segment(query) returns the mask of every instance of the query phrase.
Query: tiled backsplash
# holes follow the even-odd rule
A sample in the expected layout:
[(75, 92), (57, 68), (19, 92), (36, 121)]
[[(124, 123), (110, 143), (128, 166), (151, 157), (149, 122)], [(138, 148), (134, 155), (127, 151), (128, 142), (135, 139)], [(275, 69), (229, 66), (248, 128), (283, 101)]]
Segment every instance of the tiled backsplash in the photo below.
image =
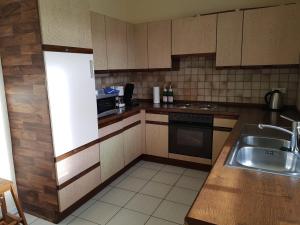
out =
[(158, 86), (163, 87), (172, 83), (175, 100), (189, 100), (206, 101), (223, 102), (246, 103), (264, 103), (264, 94), (274, 88), (286, 88), (286, 93), (284, 97), (284, 103), (288, 105), (295, 105), (297, 101), (298, 85), (298, 80), (300, 83), (299, 67), (275, 67), (249, 68), (245, 69), (243, 68), (217, 69), (215, 66), (215, 56), (182, 56), (180, 59), (180, 67), (179, 71), (130, 72), (122, 73), (118, 73), (110, 74), (106, 76), (96, 77), (96, 84), (97, 88), (114, 85), (123, 85), (128, 82), (135, 83), (134, 97), (141, 99), (152, 99), (152, 86)]

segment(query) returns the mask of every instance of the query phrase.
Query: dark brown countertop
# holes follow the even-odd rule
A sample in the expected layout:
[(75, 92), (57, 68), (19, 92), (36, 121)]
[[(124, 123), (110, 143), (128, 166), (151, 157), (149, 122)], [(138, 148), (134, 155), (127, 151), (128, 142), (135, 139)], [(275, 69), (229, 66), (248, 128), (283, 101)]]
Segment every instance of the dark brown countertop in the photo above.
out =
[(249, 225), (267, 225), (300, 224), (300, 179), (255, 171), (233, 168), (224, 166), (227, 157), (240, 135), (242, 129), (245, 124), (253, 124), (264, 123), (288, 127), (292, 124), (278, 116), (281, 114), (300, 120), (300, 114), (294, 109), (288, 109), (280, 113), (276, 112), (271, 112), (260, 107), (242, 106), (232, 106), (220, 105), (215, 109), (210, 111), (191, 109), (181, 109), (171, 106), (155, 106), (149, 103), (142, 103), (137, 107), (127, 109), (123, 114), (109, 116), (99, 120), (99, 126), (104, 125), (112, 121), (128, 117), (128, 115), (136, 113), (140, 110), (144, 109), (149, 112), (161, 113), (176, 112), (180, 112), (199, 113), (239, 117), (238, 121), (231, 134), (225, 144), (215, 164), (189, 212), (186, 218), (189, 225), (200, 224)]
[[(258, 225), (272, 225), (295, 224), (300, 224), (300, 179), (272, 174), (228, 167), (224, 165), (228, 155), (239, 137), (243, 126), (250, 123), (254, 124), (263, 123), (290, 127), (291, 123), (284, 120), (279, 117), (280, 113), (266, 111), (258, 108), (248, 109), (240, 109), (239, 116), (239, 120), (225, 144), (203, 187), (197, 197), (186, 218), (189, 225), (199, 224)], [(295, 119), (299, 119), (299, 113), (295, 110), (288, 110), (281, 113), (287, 115)]]

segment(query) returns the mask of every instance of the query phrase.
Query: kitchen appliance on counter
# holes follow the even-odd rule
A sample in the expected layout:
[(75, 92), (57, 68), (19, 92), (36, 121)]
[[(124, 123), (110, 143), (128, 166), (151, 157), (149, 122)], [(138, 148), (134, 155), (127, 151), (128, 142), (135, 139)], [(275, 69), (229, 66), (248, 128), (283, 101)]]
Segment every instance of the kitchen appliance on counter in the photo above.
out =
[(119, 91), (118, 96), (116, 98), (116, 104), (117, 108), (123, 108), (125, 107), (124, 98), (124, 87), (122, 86), (115, 86), (115, 89)]
[(104, 89), (99, 89), (95, 92), (97, 92), (97, 110), (98, 118), (113, 114), (118, 113), (119, 110), (118, 109), (116, 105), (116, 98), (118, 97), (118, 93), (110, 94), (106, 94), (104, 93)]
[(267, 107), (271, 110), (280, 110), (282, 108), (283, 104), (283, 93), (279, 90), (276, 89), (271, 91), (267, 93), (266, 93), (265, 97), (265, 101), (267, 105)]
[(213, 116), (209, 115), (185, 113), (170, 113), (169, 118), (169, 153), (198, 157), (212, 159), (212, 151), (213, 129)]
[(134, 86), (135, 85), (131, 83), (127, 83), (125, 86), (124, 91), (124, 102), (126, 107), (136, 106), (139, 104), (132, 98), (133, 96)]

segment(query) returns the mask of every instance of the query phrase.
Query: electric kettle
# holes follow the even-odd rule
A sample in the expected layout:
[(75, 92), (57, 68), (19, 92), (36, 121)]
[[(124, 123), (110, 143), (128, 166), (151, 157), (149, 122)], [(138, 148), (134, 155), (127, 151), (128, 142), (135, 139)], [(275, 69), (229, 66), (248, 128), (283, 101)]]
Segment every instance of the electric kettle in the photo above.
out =
[(267, 93), (266, 93), (265, 97), (265, 101), (269, 109), (273, 110), (277, 110), (281, 109), (282, 105), (282, 92), (278, 90), (274, 90), (272, 91), (271, 91)]

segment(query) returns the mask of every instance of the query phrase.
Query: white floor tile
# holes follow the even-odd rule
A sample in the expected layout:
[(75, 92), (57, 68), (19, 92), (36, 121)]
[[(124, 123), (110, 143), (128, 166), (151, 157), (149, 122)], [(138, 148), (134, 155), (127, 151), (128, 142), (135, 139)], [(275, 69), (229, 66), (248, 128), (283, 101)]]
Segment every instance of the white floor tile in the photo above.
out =
[(181, 167), (174, 166), (170, 165), (166, 165), (166, 166), (162, 168), (162, 171), (173, 173), (179, 174), (183, 174), (183, 173), (185, 170), (185, 168)]
[(107, 225), (144, 225), (148, 219), (149, 217), (149, 216), (136, 212), (126, 209), (122, 209), (118, 214), (111, 219)]
[(101, 198), (101, 201), (113, 204), (121, 207), (125, 205), (135, 194), (134, 192), (129, 191), (117, 188), (112, 188), (110, 191)]
[(126, 178), (121, 182), (117, 185), (117, 187), (132, 191), (137, 192), (147, 183), (147, 180), (142, 179), (133, 177), (131, 177), (130, 176)]
[(96, 200), (92, 199), (90, 200), (83, 205), (72, 213), (72, 215), (77, 216), (79, 215), (87, 209), (94, 204), (95, 204)]
[(141, 194), (138, 194), (128, 202), (125, 206), (125, 208), (131, 209), (148, 215), (151, 215), (155, 210), (158, 206), (162, 200), (158, 198), (153, 197)]
[(164, 168), (164, 164), (157, 163), (153, 162), (148, 162), (146, 161), (141, 167), (150, 169), (154, 170), (158, 170), (157, 171), (161, 169), (163, 166)]
[(140, 192), (140, 193), (144, 194), (149, 195), (160, 198), (164, 198), (170, 190), (172, 186), (160, 183), (150, 181)]
[(100, 200), (105, 194), (109, 192), (112, 188), (111, 186), (106, 186), (105, 188), (101, 190), (98, 194), (93, 197), (94, 200)]
[(157, 210), (155, 212), (153, 215), (155, 217), (161, 218), (166, 220), (174, 222), (180, 224), (184, 224), (184, 219), (190, 207), (182, 204), (175, 203), (168, 201), (164, 200)]
[(106, 224), (120, 209), (119, 207), (109, 204), (102, 202), (96, 202), (96, 203), (78, 217), (88, 220), (98, 224)]
[(38, 219), (38, 218), (30, 214), (26, 213), (24, 213), (25, 215), (26, 220), (28, 224), (30, 224), (34, 222), (34, 221)]
[[(30, 224), (35, 225), (54, 225), (54, 223), (41, 219), (37, 218), (39, 219), (36, 220), (32, 223)], [(58, 224), (59, 225), (66, 225), (70, 223), (75, 217), (74, 216), (70, 216), (68, 217)]]
[(150, 218), (146, 224), (144, 225), (178, 225), (175, 223), (164, 220), (153, 217), (150, 217)]
[(198, 193), (199, 192), (183, 188), (177, 187), (173, 187), (169, 194), (167, 195), (166, 199), (172, 201), (179, 203), (185, 204), (191, 206), (196, 197)]
[(129, 175), (133, 172), (139, 168), (141, 167), (139, 166), (135, 165), (133, 166), (124, 173), (124, 174)]
[(154, 181), (167, 184), (172, 185), (174, 185), (178, 179), (181, 175), (173, 173), (166, 172), (162, 171), (158, 172), (152, 179)]
[(123, 174), (113, 181), (110, 185), (111, 186), (116, 186), (122, 181), (126, 178), (128, 177), (128, 175), (124, 173), (125, 174)]
[(68, 224), (71, 225), (98, 225), (95, 223), (93, 223), (89, 221), (79, 218), (77, 218), (70, 223)]
[(197, 191), (199, 191), (202, 186), (204, 182), (204, 180), (200, 178), (195, 178), (186, 176), (182, 176), (178, 181), (176, 184), (176, 186), (185, 188), (190, 189)]
[(184, 173), (185, 176), (189, 176), (197, 178), (202, 178), (204, 181), (208, 175), (208, 172), (204, 171), (189, 169), (187, 169)]
[(130, 174), (130, 176), (136, 177), (139, 178), (148, 180), (152, 178), (157, 172), (156, 170), (146, 169), (148, 168), (145, 168), (141, 167), (137, 169)]
[(134, 165), (139, 167), (143, 165), (145, 165), (143, 164), (147, 161), (141, 160), (139, 162)]

